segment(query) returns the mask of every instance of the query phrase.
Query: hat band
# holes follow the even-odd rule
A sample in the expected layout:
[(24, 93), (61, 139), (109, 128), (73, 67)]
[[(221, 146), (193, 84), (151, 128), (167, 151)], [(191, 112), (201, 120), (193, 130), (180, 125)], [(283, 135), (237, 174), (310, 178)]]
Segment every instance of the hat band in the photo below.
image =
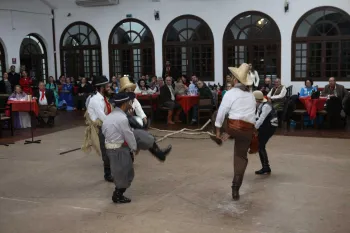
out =
[(117, 103), (119, 102), (123, 102), (126, 101), (130, 99), (129, 97), (124, 97), (126, 98), (115, 100), (113, 101)]
[(95, 86), (98, 86), (103, 85), (109, 83), (109, 81), (104, 81), (106, 82), (100, 83), (95, 84)]

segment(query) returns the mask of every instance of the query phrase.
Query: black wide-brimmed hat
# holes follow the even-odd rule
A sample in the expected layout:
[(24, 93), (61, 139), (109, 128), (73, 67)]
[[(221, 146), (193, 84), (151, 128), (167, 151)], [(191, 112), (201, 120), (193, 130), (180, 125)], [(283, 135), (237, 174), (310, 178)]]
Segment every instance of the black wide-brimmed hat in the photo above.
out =
[(121, 93), (116, 93), (112, 95), (112, 96), (109, 100), (110, 103), (120, 104), (128, 101), (131, 100), (135, 99), (135, 93), (131, 92), (119, 92)]
[(93, 79), (93, 83), (91, 83), (95, 86), (101, 86), (106, 84), (110, 81), (105, 77), (107, 76), (98, 76)]

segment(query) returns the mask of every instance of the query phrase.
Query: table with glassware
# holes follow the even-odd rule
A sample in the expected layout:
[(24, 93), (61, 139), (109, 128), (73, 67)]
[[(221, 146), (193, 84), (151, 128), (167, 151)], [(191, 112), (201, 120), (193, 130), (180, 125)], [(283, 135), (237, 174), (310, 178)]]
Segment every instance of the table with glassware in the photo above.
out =
[(179, 103), (182, 108), (182, 109), (185, 114), (187, 119), (187, 124), (189, 121), (189, 112), (191, 108), (197, 104), (198, 104), (199, 100), (199, 95), (177, 95), (176, 98), (177, 103)]

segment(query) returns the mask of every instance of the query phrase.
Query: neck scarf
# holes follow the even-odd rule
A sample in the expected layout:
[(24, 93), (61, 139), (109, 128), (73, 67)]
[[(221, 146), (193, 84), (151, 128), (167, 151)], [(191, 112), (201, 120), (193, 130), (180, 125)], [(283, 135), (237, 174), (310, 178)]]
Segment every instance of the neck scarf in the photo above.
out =
[(107, 111), (107, 115), (111, 113), (111, 107), (109, 103), (108, 102), (107, 98), (105, 96), (104, 99), (106, 105)]
[(45, 94), (45, 90), (40, 90), (42, 94), (41, 98), (40, 99), (41, 101), (44, 100)]

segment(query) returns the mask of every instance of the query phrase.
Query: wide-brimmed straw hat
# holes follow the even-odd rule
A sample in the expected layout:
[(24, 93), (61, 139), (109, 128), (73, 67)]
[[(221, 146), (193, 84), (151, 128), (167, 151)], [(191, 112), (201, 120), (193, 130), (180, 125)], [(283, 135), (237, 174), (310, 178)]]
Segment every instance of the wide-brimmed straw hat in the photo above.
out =
[(101, 86), (106, 84), (110, 81), (105, 77), (107, 76), (98, 76), (94, 78), (92, 84), (95, 86)]
[(240, 81), (240, 83), (246, 86), (250, 86), (253, 84), (253, 80), (251, 80), (248, 74), (249, 72), (249, 65), (245, 63), (244, 63), (238, 67), (228, 67), (228, 68), (232, 75)]
[(257, 90), (258, 91), (254, 91), (253, 94), (256, 100), (262, 102), (267, 102), (267, 100), (264, 96), (262, 92)]
[(133, 92), (135, 90), (136, 86), (136, 84), (132, 83), (129, 78), (129, 77), (125, 75), (121, 78), (120, 79), (120, 87), (119, 92), (121, 92), (128, 88), (131, 88)]

